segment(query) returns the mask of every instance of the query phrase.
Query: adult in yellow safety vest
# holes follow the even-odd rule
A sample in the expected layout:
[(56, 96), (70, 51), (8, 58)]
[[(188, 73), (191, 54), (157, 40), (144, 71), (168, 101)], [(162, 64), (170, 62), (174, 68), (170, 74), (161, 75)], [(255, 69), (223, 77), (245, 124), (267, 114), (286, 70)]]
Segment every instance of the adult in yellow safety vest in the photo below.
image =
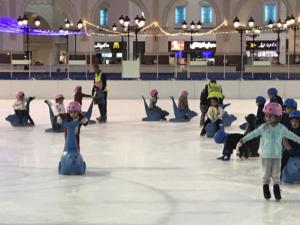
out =
[(94, 72), (94, 83), (92, 93), (93, 97), (96, 89), (95, 86), (96, 84), (99, 88), (100, 85), (104, 96), (103, 101), (99, 102), (98, 106), (100, 113), (100, 117), (96, 119), (101, 123), (106, 123), (107, 121), (107, 95), (108, 91), (107, 84), (107, 78), (105, 73), (102, 73), (98, 64), (96, 64), (93, 66)]
[(219, 102), (220, 104), (223, 100), (224, 96), (222, 92), (222, 88), (221, 85), (217, 84), (216, 80), (211, 80), (207, 86), (207, 91), (208, 95), (207, 95), (208, 97), (207, 98), (209, 99), (214, 97), (218, 98), (220, 102)]

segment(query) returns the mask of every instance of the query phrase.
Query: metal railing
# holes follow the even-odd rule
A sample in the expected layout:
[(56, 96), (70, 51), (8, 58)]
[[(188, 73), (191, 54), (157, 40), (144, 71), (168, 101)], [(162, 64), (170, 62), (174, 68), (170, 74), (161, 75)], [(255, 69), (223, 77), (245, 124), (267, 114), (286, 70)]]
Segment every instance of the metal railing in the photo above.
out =
[[(290, 64), (290, 55), (287, 55), (287, 63), (283, 65), (273, 64), (271, 59), (259, 60), (254, 61), (248, 57), (242, 71), (237, 59), (230, 55), (216, 55), (215, 61), (210, 60), (173, 58), (165, 55), (157, 55), (145, 64), (145, 60), (141, 60), (140, 71), (140, 79), (147, 80), (190, 80), (219, 79), (228, 80), (251, 79), (257, 80), (272, 79), (296, 79), (300, 78), (300, 65), (294, 64)], [(44, 56), (44, 60), (35, 60), (27, 59), (31, 62), (27, 64), (20, 62), (25, 60), (21, 53), (5, 53), (5, 55), (1, 53), (0, 64), (0, 79), (47, 79), (51, 80), (56, 79), (91, 79), (93, 70), (92, 62), (95, 57), (87, 54), (81, 54), (76, 58), (70, 55), (66, 61), (66, 64), (59, 64), (52, 61), (53, 53), (48, 56)], [(103, 72), (109, 74), (109, 78), (118, 79), (122, 79), (122, 64), (101, 64), (100, 66)], [(47, 61), (49, 63), (41, 63)]]

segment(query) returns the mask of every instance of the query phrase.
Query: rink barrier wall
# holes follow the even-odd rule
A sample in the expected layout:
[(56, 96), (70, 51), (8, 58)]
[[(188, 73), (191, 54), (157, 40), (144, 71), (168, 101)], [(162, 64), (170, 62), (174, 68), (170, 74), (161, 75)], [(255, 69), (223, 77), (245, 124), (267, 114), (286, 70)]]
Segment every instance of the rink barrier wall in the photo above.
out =
[[(267, 73), (257, 72), (253, 73), (249, 72), (245, 72), (241, 74), (240, 72), (207, 72), (209, 73), (201, 72), (177, 72), (176, 74), (172, 72), (146, 73), (141, 72), (140, 77), (141, 80), (173, 80), (171, 79), (180, 80), (204, 80), (208, 79), (225, 80), (300, 80), (300, 73)], [(93, 73), (89, 72), (88, 73), (82, 72), (39, 72), (31, 71), (30, 73), (26, 71), (11, 72), (0, 72), (0, 80), (26, 80), (30, 79), (41, 80), (63, 80), (67, 79), (76, 80), (89, 80), (93, 79)], [(112, 80), (122, 80), (122, 73), (114, 73), (110, 72), (106, 73), (107, 79)]]
[[(108, 97), (111, 99), (141, 99), (141, 96), (149, 97), (149, 91), (156, 88), (159, 92), (159, 97), (166, 100), (170, 96), (178, 97), (182, 90), (188, 90), (190, 99), (199, 99), (200, 93), (207, 83), (207, 80), (199, 81), (180, 81), (176, 80), (160, 81), (125, 80), (121, 80), (117, 81), (113, 80), (108, 80), (108, 86), (109, 92)], [(89, 80), (36, 80), (2, 80), (0, 83), (0, 99), (11, 99), (15, 98), (15, 93), (19, 90), (23, 90), (27, 96), (34, 96), (40, 99), (51, 99), (58, 94), (64, 94), (66, 98), (73, 98), (75, 85), (81, 85), (84, 93), (91, 93), (93, 81)], [(278, 89), (280, 95), (284, 98), (291, 97), (300, 99), (300, 81), (283, 80), (255, 81), (236, 80), (234, 81), (218, 81), (222, 86), (226, 99), (252, 99), (259, 95), (262, 95), (266, 97), (266, 90), (270, 87), (274, 87)]]

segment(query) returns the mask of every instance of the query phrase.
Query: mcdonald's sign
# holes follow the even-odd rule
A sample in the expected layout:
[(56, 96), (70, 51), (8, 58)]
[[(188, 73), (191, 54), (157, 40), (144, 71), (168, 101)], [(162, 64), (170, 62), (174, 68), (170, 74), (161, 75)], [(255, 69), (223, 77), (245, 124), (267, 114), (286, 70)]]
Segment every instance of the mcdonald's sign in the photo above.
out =
[(120, 52), (124, 47), (125, 45), (126, 47), (126, 42), (122, 42), (124, 43), (117, 41), (113, 41), (115, 42), (95, 42), (94, 49), (95, 47), (95, 50), (102, 52), (110, 52), (108, 51), (115, 52)]
[(120, 49), (120, 43), (118, 42), (114, 42), (113, 45), (113, 49)]

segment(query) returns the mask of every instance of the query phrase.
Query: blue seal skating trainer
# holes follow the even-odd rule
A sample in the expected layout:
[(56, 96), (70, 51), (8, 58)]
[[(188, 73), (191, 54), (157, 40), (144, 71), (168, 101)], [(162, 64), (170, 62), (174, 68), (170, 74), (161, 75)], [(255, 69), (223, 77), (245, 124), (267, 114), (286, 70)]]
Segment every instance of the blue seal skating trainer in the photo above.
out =
[(63, 154), (59, 163), (59, 167), (58, 170), (60, 174), (67, 175), (81, 175), (85, 173), (86, 169), (86, 164), (83, 159), (81, 155), (77, 144), (75, 131), (77, 126), (79, 126), (80, 122), (79, 120), (75, 120), (77, 121), (67, 122), (63, 121), (62, 126), (67, 129), (67, 134), (64, 149)]

